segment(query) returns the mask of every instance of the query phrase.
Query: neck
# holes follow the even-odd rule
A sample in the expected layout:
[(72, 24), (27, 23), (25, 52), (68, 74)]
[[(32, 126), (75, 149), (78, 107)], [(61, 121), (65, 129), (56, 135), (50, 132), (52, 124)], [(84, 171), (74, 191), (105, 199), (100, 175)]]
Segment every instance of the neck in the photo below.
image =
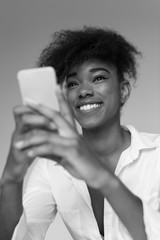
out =
[(95, 151), (101, 159), (102, 158), (106, 157), (111, 158), (117, 154), (119, 154), (120, 155), (122, 151), (126, 149), (130, 144), (130, 139), (129, 134), (126, 130), (121, 127), (120, 122), (116, 122), (108, 125), (102, 128), (90, 129), (83, 129), (83, 135), (84, 139)]

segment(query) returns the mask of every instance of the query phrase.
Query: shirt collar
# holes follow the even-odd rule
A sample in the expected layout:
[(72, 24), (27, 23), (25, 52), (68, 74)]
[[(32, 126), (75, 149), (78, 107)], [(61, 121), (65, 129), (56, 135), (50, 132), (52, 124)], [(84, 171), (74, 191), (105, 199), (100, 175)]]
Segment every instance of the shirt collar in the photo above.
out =
[[(125, 150), (122, 153), (119, 160), (115, 170), (115, 174), (118, 175), (119, 175), (123, 168), (139, 158), (140, 154), (140, 153), (142, 150), (153, 149), (159, 147), (160, 147), (160, 140), (159, 140), (157, 142), (156, 137), (158, 136), (159, 139), (160, 139), (160, 136), (156, 135), (154, 134), (142, 133), (137, 131), (133, 126), (129, 125), (125, 126), (122, 127), (124, 128), (130, 132), (131, 136), (131, 143), (129, 147)], [(159, 141), (159, 145), (158, 143)]]
[[(122, 169), (124, 167), (132, 162), (138, 158), (141, 150), (153, 149), (159, 147), (160, 147), (160, 135), (143, 133), (138, 131), (131, 125), (127, 125), (122, 127), (124, 128), (130, 132), (131, 136), (131, 143), (129, 147), (125, 150), (122, 153), (116, 168), (115, 173), (118, 174)], [(64, 169), (65, 174), (69, 177), (74, 178), (68, 171)], [(55, 162), (54, 163), (55, 165), (59, 165), (58, 166), (63, 168), (59, 163)], [(157, 142), (156, 139), (157, 135), (159, 140)], [(128, 152), (129, 154), (130, 157), (128, 157)]]
[[(129, 148), (129, 151), (131, 155), (132, 159), (133, 160), (137, 159), (141, 150), (149, 149), (153, 149), (159, 147), (160, 145), (160, 144), (157, 143), (152, 136), (153, 136), (152, 134), (142, 133), (138, 132), (133, 126), (129, 125), (128, 125), (124, 128), (128, 129), (131, 134), (131, 144)], [(150, 134), (150, 138), (149, 136)]]

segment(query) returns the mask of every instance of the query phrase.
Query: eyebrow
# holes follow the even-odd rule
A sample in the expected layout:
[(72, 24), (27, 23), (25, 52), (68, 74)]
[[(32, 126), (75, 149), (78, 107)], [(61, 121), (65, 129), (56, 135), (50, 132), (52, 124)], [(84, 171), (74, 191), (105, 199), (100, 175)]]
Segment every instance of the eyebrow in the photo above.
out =
[(102, 70), (108, 72), (106, 73), (110, 73), (110, 71), (108, 69), (100, 67), (96, 67), (98, 68), (93, 68), (89, 71), (92, 72), (90, 73)]
[[(93, 73), (97, 71), (101, 71), (99, 70), (105, 71), (110, 74), (110, 71), (105, 68), (99, 67), (95, 68), (92, 68), (89, 72)], [(77, 74), (78, 73), (75, 72), (68, 74), (66, 77), (67, 80), (69, 77), (73, 77), (77, 75)]]

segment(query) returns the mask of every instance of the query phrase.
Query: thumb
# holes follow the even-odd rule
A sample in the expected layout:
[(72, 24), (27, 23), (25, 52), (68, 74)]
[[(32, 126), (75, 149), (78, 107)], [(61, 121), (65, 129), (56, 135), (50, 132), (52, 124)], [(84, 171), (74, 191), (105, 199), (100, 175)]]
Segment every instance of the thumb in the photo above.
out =
[(58, 85), (56, 89), (56, 94), (58, 99), (60, 110), (61, 115), (65, 118), (65, 120), (73, 126), (75, 126), (75, 122), (73, 116), (73, 115), (66, 99), (63, 92), (62, 91)]

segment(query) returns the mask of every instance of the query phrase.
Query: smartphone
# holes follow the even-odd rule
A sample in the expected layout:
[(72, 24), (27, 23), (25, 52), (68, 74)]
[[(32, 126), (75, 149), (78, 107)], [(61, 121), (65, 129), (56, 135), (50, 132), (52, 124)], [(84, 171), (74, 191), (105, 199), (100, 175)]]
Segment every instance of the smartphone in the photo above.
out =
[(23, 103), (23, 104), (32, 103), (39, 103), (44, 105), (55, 110), (59, 111), (59, 107), (58, 100), (56, 95), (55, 90), (58, 84), (57, 85), (56, 74), (54, 68), (50, 67), (42, 67), (40, 68), (36, 68), (20, 70), (17, 74), (17, 78), (19, 83), (20, 91)]

